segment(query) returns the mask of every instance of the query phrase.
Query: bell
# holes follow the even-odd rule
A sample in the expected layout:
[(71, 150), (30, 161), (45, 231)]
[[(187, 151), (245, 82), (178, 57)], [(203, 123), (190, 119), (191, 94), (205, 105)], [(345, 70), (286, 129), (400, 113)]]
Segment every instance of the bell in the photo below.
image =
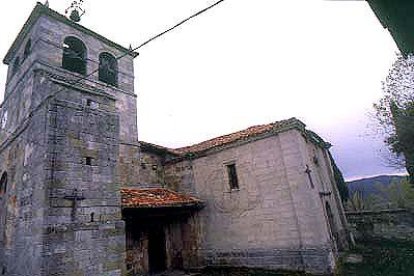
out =
[(76, 10), (72, 10), (72, 11), (69, 17), (72, 21), (77, 22), (81, 21), (80, 20), (80, 16), (78, 11)]

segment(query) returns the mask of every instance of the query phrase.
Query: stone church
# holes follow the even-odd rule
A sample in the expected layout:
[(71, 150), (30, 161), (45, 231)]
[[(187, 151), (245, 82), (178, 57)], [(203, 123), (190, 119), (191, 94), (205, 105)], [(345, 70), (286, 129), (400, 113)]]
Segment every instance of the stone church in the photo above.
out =
[(134, 76), (133, 59), (138, 55), (43, 5), (38, 3), (2, 61), (8, 66), (6, 89), (0, 111), (0, 275), (88, 275), (140, 275), (172, 269), (191, 270), (214, 266), (250, 267), (307, 271), (311, 273), (331, 273), (334, 269), (338, 251), (347, 245), (345, 217), (333, 175), (332, 162), (328, 149), (330, 145), (295, 118), (250, 128), (184, 148), (173, 149), (138, 141), (136, 94), (134, 90)]

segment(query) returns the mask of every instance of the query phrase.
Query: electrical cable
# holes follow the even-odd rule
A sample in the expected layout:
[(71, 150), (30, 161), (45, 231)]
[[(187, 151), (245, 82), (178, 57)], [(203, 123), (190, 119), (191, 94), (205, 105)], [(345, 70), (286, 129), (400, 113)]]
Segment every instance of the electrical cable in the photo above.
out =
[[(148, 44), (158, 38), (173, 30), (187, 22), (192, 19), (200, 15), (216, 6), (225, 1), (226, 0), (220, 0), (199, 11), (186, 18), (168, 29), (154, 36), (142, 43), (138, 46), (129, 50), (129, 51), (115, 58), (118, 60), (130, 54), (132, 54), (137, 50)], [(21, 122), (19, 127), (13, 132), (3, 129), (3, 130), (11, 135), (12, 141), (18, 137), (12, 137), (17, 134), (19, 135), (28, 127), (28, 123), (34, 115), (34, 113), (40, 109), (46, 102), (57, 95), (66, 89), (63, 87), (56, 91), (51, 93), (47, 96), (34, 108), (30, 112), (26, 118)], [(98, 68), (87, 74), (81, 77), (78, 77), (78, 79), (69, 83), (70, 85), (74, 85), (79, 83), (84, 80), (86, 80), (100, 70), (99, 65)], [(5, 149), (4, 144), (11, 142), (8, 137), (0, 146), (0, 153)], [(19, 128), (23, 125), (22, 129)]]

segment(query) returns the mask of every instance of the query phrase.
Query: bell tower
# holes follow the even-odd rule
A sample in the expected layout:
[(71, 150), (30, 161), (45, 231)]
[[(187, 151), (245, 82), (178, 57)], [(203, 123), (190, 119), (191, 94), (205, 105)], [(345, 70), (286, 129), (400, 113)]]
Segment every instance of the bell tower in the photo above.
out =
[(134, 89), (133, 59), (137, 54), (88, 29), (38, 2), (2, 62), (9, 66), (4, 101), (0, 107), (1, 122), (0, 127), (0, 275), (123, 275), (125, 271), (125, 231), (122, 219), (120, 191), (121, 187), (137, 185), (138, 140), (136, 114), (136, 96)]

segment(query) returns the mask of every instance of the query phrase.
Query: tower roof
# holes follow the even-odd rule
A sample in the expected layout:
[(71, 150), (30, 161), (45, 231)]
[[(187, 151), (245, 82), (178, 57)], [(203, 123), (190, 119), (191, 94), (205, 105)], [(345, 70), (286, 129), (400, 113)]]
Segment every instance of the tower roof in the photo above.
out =
[(66, 24), (99, 40), (110, 46), (115, 48), (122, 52), (131, 56), (135, 57), (139, 54), (136, 52), (132, 52), (128, 49), (100, 35), (95, 32), (76, 23), (70, 20), (66, 17), (53, 10), (46, 6), (38, 2), (35, 7), (14, 41), (3, 60), (4, 64), (8, 65), (13, 58), (15, 53), (17, 49), (31, 29), (36, 22), (42, 15), (47, 16)]

